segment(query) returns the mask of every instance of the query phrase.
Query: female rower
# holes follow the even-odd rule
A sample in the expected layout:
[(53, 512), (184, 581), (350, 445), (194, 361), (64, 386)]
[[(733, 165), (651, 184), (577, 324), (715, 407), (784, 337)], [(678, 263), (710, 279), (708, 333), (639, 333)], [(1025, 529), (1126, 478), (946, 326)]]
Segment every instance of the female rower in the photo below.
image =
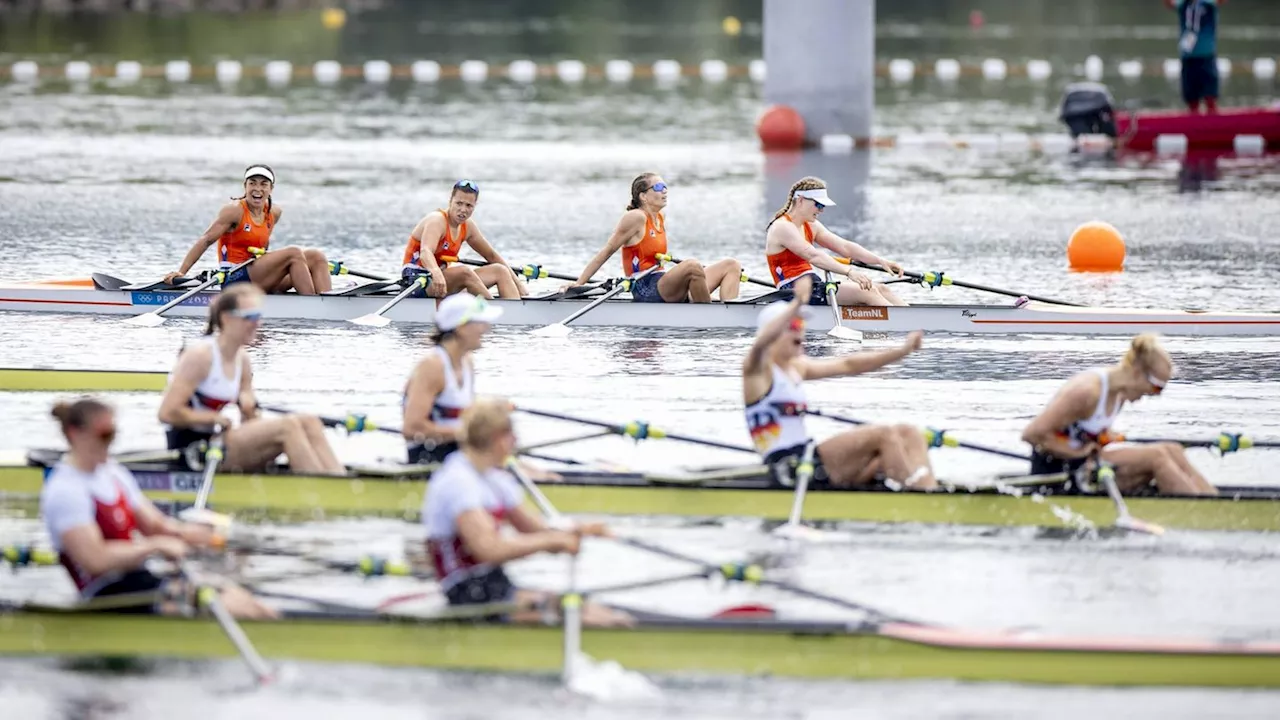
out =
[[(613, 254), (621, 248), (624, 276), (630, 277), (660, 264), (656, 257), (667, 253), (667, 240), (663, 211), (668, 201), (668, 184), (656, 173), (646, 173), (635, 178), (631, 185), (631, 200), (606, 244), (587, 265), (577, 280), (565, 288), (585, 285)], [(634, 302), (711, 303), (711, 293), (718, 290), (721, 302), (738, 298), (741, 275), (741, 262), (731, 258), (721, 260), (705, 268), (698, 260), (685, 258), (669, 271), (656, 270), (636, 281), (630, 289)]]
[(1096, 456), (1114, 466), (1117, 488), (1128, 494), (1143, 489), (1153, 483), (1161, 494), (1216, 495), (1218, 491), (1189, 462), (1181, 445), (1174, 443), (1108, 445), (1106, 436), (1124, 404), (1149, 396), (1159, 396), (1174, 374), (1172, 359), (1154, 334), (1146, 333), (1134, 337), (1120, 362), (1109, 367), (1091, 369), (1077, 374), (1067, 381), (1041, 412), (1024, 430), (1022, 439), (1032, 445), (1031, 474), (1075, 473)]
[(235, 283), (250, 282), (267, 293), (282, 293), (292, 288), (297, 294), (312, 295), (329, 291), (331, 287), (329, 264), (325, 255), (318, 249), (301, 249), (293, 246), (267, 251), (272, 233), (282, 214), (282, 207), (273, 204), (271, 196), (275, 179), (273, 171), (268, 166), (259, 164), (248, 167), (244, 175), (245, 195), (222, 207), (214, 221), (186, 254), (178, 271), (167, 274), (164, 279), (167, 284), (184, 275), (197, 263), (208, 248), (217, 242), (219, 269), (227, 270), (252, 258), (251, 247), (266, 251), (251, 264), (228, 274), (222, 283), (224, 287)]
[[(340, 475), (347, 474), (326, 440), (322, 423), (313, 416), (289, 415), (264, 419), (257, 417), (257, 403), (252, 384), (252, 368), (246, 348), (256, 337), (262, 314), (263, 293), (251, 284), (240, 284), (222, 291), (212, 303), (204, 336), (184, 348), (171, 374), (158, 411), (159, 420), (166, 425), (169, 449), (182, 449), (211, 439), (221, 431), (225, 457), (220, 466), (229, 471), (261, 471), (283, 451), (288, 458), (291, 471)], [(232, 403), (238, 406), (242, 422), (236, 427), (222, 411)]]
[[(797, 464), (811, 439), (805, 427), (806, 394), (800, 384), (806, 380), (853, 376), (872, 371), (903, 358), (921, 348), (922, 332), (912, 332), (902, 348), (860, 353), (832, 359), (810, 359), (802, 352), (805, 326), (802, 316), (804, 301), (812, 292), (813, 278), (806, 273), (797, 278), (792, 300), (772, 303), (759, 313), (757, 336), (743, 364), (743, 396), (748, 429), (759, 453), (779, 484), (790, 484)], [(910, 425), (865, 425), (840, 433), (816, 445), (812, 480), (842, 486), (862, 486), (881, 475), (908, 488), (927, 490), (936, 486), (922, 431)]]
[[(583, 536), (608, 537), (609, 531), (600, 523), (587, 523), (568, 530), (552, 529), (524, 504), (524, 489), (504, 466), (517, 447), (508, 402), (481, 398), (464, 411), (456, 433), (461, 450), (450, 455), (432, 477), (430, 490), (423, 501), (422, 516), (427, 534), (427, 551), (432, 559), (440, 585), (451, 605), (510, 603), (520, 608), (506, 616), (509, 621), (540, 623), (559, 606), (553, 594), (516, 588), (503, 569), (505, 563), (542, 552), (578, 554)], [(582, 604), (583, 625), (624, 626), (635, 622), (629, 614), (589, 601)], [(499, 531), (502, 523), (509, 523), (518, 533), (510, 536)]]
[[(72, 403), (58, 403), (51, 412), (58, 421), (70, 448), (50, 473), (40, 495), (41, 514), (52, 541), (83, 600), (116, 596), (134, 596), (136, 603), (123, 602), (117, 612), (176, 614), (191, 604), (192, 589), (184, 580), (159, 578), (145, 567), (146, 559), (155, 554), (176, 562), (183, 561), (193, 545), (208, 546), (216, 540), (207, 526), (182, 522), (165, 516), (141, 492), (131, 472), (108, 456), (116, 431), (114, 413), (109, 406), (88, 397)], [(278, 615), (235, 584), (223, 583), (220, 589), (222, 604), (233, 616), (268, 620)]]
[[(866, 306), (907, 305), (884, 284), (877, 284), (853, 265), (845, 266), (815, 246), (821, 246), (835, 252), (837, 256), (872, 265), (878, 265), (899, 277), (904, 274), (901, 265), (878, 256), (858, 244), (838, 237), (817, 220), (825, 208), (836, 204), (827, 194), (825, 182), (815, 177), (804, 177), (791, 187), (787, 202), (775, 215), (766, 228), (766, 258), (773, 281), (779, 289), (791, 289), (799, 276), (809, 274), (816, 276), (815, 267), (847, 278), (853, 282), (840, 284), (836, 299), (841, 305), (862, 305)], [(827, 297), (822, 283), (815, 283), (808, 302), (815, 305), (827, 305)]]
[[(504, 259), (489, 243), (475, 221), (471, 219), (478, 202), (479, 185), (469, 180), (461, 180), (452, 187), (448, 211), (442, 209), (432, 212), (419, 221), (411, 233), (402, 261), (402, 281), (408, 283), (424, 273), (431, 277), (426, 289), (418, 288), (410, 297), (438, 297), (465, 291), (490, 300), (489, 288), (496, 286), (501, 299), (516, 299), (528, 295), (528, 290), (522, 278), (514, 272)], [(465, 245), (469, 245), (489, 264), (476, 268), (458, 262), (458, 256)], [(424, 240), (428, 243), (429, 252), (424, 252)]]

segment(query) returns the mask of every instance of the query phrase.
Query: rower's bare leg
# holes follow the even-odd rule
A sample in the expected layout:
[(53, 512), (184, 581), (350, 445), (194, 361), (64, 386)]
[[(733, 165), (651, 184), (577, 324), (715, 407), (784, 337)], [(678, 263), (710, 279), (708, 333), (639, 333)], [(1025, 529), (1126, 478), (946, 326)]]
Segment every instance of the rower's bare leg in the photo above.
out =
[(265, 253), (249, 267), (249, 274), (252, 281), (266, 292), (274, 290), (285, 277), (289, 278), (296, 293), (304, 295), (314, 295), (315, 291), (310, 272), (300, 249), (296, 247), (287, 247)]
[(727, 258), (712, 264), (705, 269), (707, 287), (713, 290), (719, 289), (719, 300), (724, 301), (736, 299), (739, 294), (742, 268), (740, 262), (735, 259)]
[(317, 249), (311, 248), (302, 251), (304, 259), (309, 271), (313, 286), (317, 293), (327, 292), (331, 290), (332, 284), (327, 258), (323, 252)]
[(899, 306), (905, 306), (909, 304), (894, 293), (887, 284), (877, 283), (872, 288), (888, 301), (890, 305)]
[(710, 303), (710, 293), (705, 269), (697, 259), (686, 259), (662, 275), (657, 284), (659, 295), (665, 302), (674, 303), (689, 301), (695, 303)]
[(837, 301), (842, 305), (881, 306), (904, 305), (902, 301), (891, 293), (886, 294), (880, 290), (883, 286), (874, 284), (871, 291), (864, 290), (856, 284), (846, 279), (841, 282), (837, 294)]
[(315, 456), (325, 468), (325, 472), (338, 475), (346, 474), (346, 468), (337, 457), (327, 439), (323, 423), (316, 416), (300, 416), (304, 432)]
[(636, 623), (636, 619), (630, 613), (595, 602), (589, 601), (582, 604), (582, 622), (585, 627), (633, 627)]
[(219, 596), (225, 609), (234, 617), (241, 619), (262, 620), (275, 620), (280, 618), (278, 611), (264, 604), (242, 587), (228, 582), (219, 590)]
[(306, 434), (299, 416), (290, 416), (257, 419), (246, 422), (226, 432), (225, 438), (227, 470), (259, 469), (265, 466), (282, 452), (287, 454), (291, 470), (306, 473), (325, 473), (325, 467), (316, 455)]
[(1218, 491), (1216, 486), (1206, 478), (1192, 465), (1186, 456), (1185, 448), (1176, 443), (1164, 443), (1167, 452), (1188, 478), (1190, 478), (1197, 487), (1195, 493), (1203, 495), (1217, 495)]
[(860, 486), (868, 484), (881, 472), (892, 478), (899, 479), (898, 475), (907, 464), (899, 436), (888, 426), (863, 426), (838, 434), (820, 444), (816, 450), (833, 485), (842, 486)]
[(1131, 493), (1144, 487), (1154, 480), (1159, 493), (1182, 494), (1197, 494), (1196, 485), (1164, 448), (1158, 445), (1134, 445), (1126, 447), (1108, 448), (1102, 452), (1103, 459), (1115, 466), (1117, 487), (1124, 493)]
[(930, 490), (936, 488), (937, 482), (928, 455), (928, 448), (921, 429), (915, 426), (906, 424), (901, 424), (894, 427), (899, 437), (910, 471), (902, 478), (894, 477), (895, 480), (906, 481), (920, 469), (924, 468), (927, 472), (912, 480), (909, 487), (916, 490)]
[(471, 267), (463, 265), (455, 265), (444, 268), (443, 272), (447, 289), (447, 294), (451, 295), (465, 290), (473, 295), (487, 299), (492, 299), (486, 285)]
[(509, 267), (496, 264), (490, 264), (479, 268), (474, 271), (487, 288), (497, 285), (499, 298), (508, 299), (519, 299), (521, 296), (519, 287), (516, 282), (514, 274)]

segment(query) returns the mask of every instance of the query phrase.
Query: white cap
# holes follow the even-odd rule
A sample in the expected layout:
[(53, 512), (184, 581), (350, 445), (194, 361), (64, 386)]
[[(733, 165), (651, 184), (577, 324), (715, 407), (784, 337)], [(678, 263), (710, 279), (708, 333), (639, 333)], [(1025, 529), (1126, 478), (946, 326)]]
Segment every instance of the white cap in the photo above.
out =
[(244, 177), (245, 181), (255, 176), (261, 176), (265, 177), (274, 184), (275, 180), (274, 173), (264, 166), (252, 166), (246, 170)]
[(836, 204), (829, 196), (825, 188), (816, 188), (797, 191), (794, 196), (811, 199), (825, 206), (835, 206)]
[[(779, 317), (789, 312), (790, 301), (776, 301), (766, 306), (759, 312), (757, 322), (757, 334), (768, 324)], [(807, 308), (801, 307), (800, 316), (804, 317), (808, 315)]]
[(491, 306), (485, 299), (463, 291), (445, 298), (436, 309), (435, 323), (440, 332), (448, 332), (470, 322), (494, 323), (503, 313), (502, 308)]

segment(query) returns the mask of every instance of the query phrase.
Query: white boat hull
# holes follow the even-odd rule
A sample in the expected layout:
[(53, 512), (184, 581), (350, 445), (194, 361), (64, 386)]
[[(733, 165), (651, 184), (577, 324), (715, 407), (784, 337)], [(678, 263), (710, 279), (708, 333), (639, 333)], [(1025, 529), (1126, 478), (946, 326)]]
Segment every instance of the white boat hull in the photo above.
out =
[[(1147, 331), (1186, 336), (1255, 336), (1280, 335), (1280, 312), (1198, 312), (1125, 308), (1075, 308), (1031, 302), (1023, 306), (921, 304), (908, 307), (842, 307), (843, 325), (862, 332), (907, 332), (918, 329), (934, 333), (1011, 334), (1131, 335)], [(53, 283), (0, 283), (0, 310), (54, 313), (135, 315), (153, 311), (179, 296), (177, 292), (107, 290)], [(746, 302), (675, 305), (640, 303), (612, 299), (571, 323), (576, 327), (590, 326), (718, 329), (754, 329), (761, 304)], [(365, 296), (301, 296), (287, 294), (267, 296), (264, 310), (270, 318), (340, 322), (378, 311), (391, 297), (387, 295)], [(498, 325), (539, 326), (557, 323), (584, 306), (591, 300), (525, 300), (494, 300), (504, 311)], [(384, 315), (396, 323), (434, 323), (435, 299), (405, 299)], [(166, 313), (167, 317), (206, 317), (214, 291), (197, 294)], [(817, 332), (831, 330), (834, 320), (828, 308), (813, 307), (809, 314), (809, 327)]]

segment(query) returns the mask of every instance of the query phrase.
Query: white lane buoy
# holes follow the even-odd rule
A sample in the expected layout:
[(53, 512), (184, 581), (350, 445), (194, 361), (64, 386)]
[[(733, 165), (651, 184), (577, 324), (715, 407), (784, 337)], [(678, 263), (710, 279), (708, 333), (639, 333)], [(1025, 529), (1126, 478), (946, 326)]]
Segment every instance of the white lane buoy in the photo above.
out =
[(441, 73), (441, 68), (438, 62), (429, 60), (418, 60), (411, 64), (411, 75), (415, 83), (434, 83), (439, 80)]
[(313, 74), (316, 82), (322, 85), (334, 85), (340, 81), (342, 74), (342, 67), (337, 61), (329, 60), (323, 60), (315, 63), (313, 67)]
[(630, 81), (634, 74), (634, 67), (632, 63), (626, 60), (617, 59), (613, 59), (606, 62), (605, 67), (605, 75), (608, 81), (615, 83), (626, 83)]

